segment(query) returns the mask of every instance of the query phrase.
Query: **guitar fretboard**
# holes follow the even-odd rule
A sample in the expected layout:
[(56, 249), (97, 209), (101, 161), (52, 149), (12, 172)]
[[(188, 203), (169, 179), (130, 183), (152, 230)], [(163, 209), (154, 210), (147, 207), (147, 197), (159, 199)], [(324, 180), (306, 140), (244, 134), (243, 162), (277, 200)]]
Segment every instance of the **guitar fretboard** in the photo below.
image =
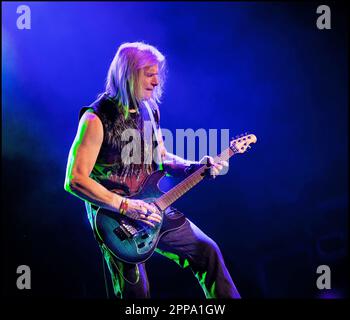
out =
[[(203, 165), (181, 182), (160, 197), (154, 203), (162, 210), (164, 210), (201, 181), (205, 176), (205, 170), (209, 168), (205, 163)], [(222, 161), (222, 160), (226, 161), (238, 151), (233, 148), (228, 148), (220, 154), (213, 158), (215, 162)]]

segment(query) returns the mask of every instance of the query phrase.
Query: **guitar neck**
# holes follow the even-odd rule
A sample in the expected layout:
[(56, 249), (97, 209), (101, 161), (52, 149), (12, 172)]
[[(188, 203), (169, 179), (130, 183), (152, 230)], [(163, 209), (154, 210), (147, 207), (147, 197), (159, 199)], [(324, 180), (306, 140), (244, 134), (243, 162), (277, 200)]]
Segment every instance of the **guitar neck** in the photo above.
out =
[[(201, 181), (204, 178), (205, 170), (209, 168), (204, 164), (203, 165), (181, 182), (160, 197), (154, 203), (162, 210), (164, 210)], [(235, 154), (237, 150), (228, 148), (214, 158), (215, 163), (216, 162), (224, 160), (226, 161)]]

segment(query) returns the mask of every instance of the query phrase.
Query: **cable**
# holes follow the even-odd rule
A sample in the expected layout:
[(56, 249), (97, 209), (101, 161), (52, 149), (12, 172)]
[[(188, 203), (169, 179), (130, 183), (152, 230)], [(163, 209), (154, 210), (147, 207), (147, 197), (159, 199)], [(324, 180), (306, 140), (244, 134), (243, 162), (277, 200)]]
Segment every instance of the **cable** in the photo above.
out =
[[(104, 249), (109, 254), (108, 250), (105, 246), (104, 243), (101, 247), (102, 256), (103, 264), (103, 269), (105, 285), (107, 299), (109, 299), (109, 288), (107, 280), (106, 271), (106, 265), (104, 253)], [(136, 270), (137, 278), (135, 282), (132, 282), (128, 280), (124, 277), (122, 273), (118, 267), (112, 256), (110, 256), (110, 259), (109, 259), (115, 267), (120, 275), (124, 280), (126, 282), (132, 285), (135, 285), (140, 279), (140, 273), (138, 264), (136, 264)]]
[(140, 274), (138, 264), (135, 265), (137, 269), (136, 270), (137, 276), (137, 280), (135, 282), (131, 282), (126, 279), (123, 275), (121, 271), (119, 269), (116, 263), (115, 263), (113, 258), (112, 257), (112, 262), (116, 268), (118, 272), (124, 280), (128, 283), (132, 285), (134, 285), (138, 282), (140, 278)]
[(104, 278), (106, 293), (107, 299), (109, 299), (109, 293), (108, 284), (106, 276), (106, 268), (104, 255), (102, 253), (103, 266), (103, 270)]

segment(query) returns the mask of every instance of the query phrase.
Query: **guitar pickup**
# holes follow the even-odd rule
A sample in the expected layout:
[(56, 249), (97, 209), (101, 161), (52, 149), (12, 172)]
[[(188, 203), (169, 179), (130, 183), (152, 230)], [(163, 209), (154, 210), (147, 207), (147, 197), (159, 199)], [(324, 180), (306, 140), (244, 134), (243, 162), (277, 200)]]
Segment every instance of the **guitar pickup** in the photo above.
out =
[(146, 245), (144, 244), (146, 243), (142, 242), (136, 246), (140, 249), (144, 247)]
[(113, 230), (113, 231), (116, 236), (122, 241), (128, 238), (130, 236), (126, 234), (124, 230), (121, 229), (123, 228), (118, 227)]

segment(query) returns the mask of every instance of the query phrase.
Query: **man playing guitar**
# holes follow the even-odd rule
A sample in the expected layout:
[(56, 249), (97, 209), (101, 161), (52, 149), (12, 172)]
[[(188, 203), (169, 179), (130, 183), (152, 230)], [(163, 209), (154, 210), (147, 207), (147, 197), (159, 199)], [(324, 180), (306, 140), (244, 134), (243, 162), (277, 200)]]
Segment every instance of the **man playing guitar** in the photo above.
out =
[[(226, 267), (218, 245), (180, 212), (169, 205), (169, 196), (161, 201), (151, 202), (136, 196), (147, 179), (154, 184), (150, 177), (161, 163), (174, 173), (181, 172), (188, 176), (207, 163), (213, 177), (229, 164), (224, 160), (216, 161), (210, 157), (205, 157), (199, 162), (190, 162), (172, 154), (165, 149), (159, 125), (160, 114), (157, 103), (161, 96), (164, 83), (165, 58), (155, 47), (139, 42), (121, 44), (109, 68), (105, 91), (95, 102), (88, 107), (82, 108), (77, 133), (70, 150), (66, 171), (65, 190), (85, 201), (88, 217), (110, 271), (115, 295), (119, 298), (149, 298), (150, 294), (145, 262), (153, 250), (173, 260), (183, 268), (189, 267), (199, 282), (206, 298), (241, 298)], [(155, 123), (150, 131), (157, 135), (150, 147), (141, 134), (140, 162), (124, 160), (125, 151), (129, 142), (122, 137), (129, 128), (144, 134), (144, 121)], [(156, 148), (160, 161), (145, 162), (147, 150)]]

